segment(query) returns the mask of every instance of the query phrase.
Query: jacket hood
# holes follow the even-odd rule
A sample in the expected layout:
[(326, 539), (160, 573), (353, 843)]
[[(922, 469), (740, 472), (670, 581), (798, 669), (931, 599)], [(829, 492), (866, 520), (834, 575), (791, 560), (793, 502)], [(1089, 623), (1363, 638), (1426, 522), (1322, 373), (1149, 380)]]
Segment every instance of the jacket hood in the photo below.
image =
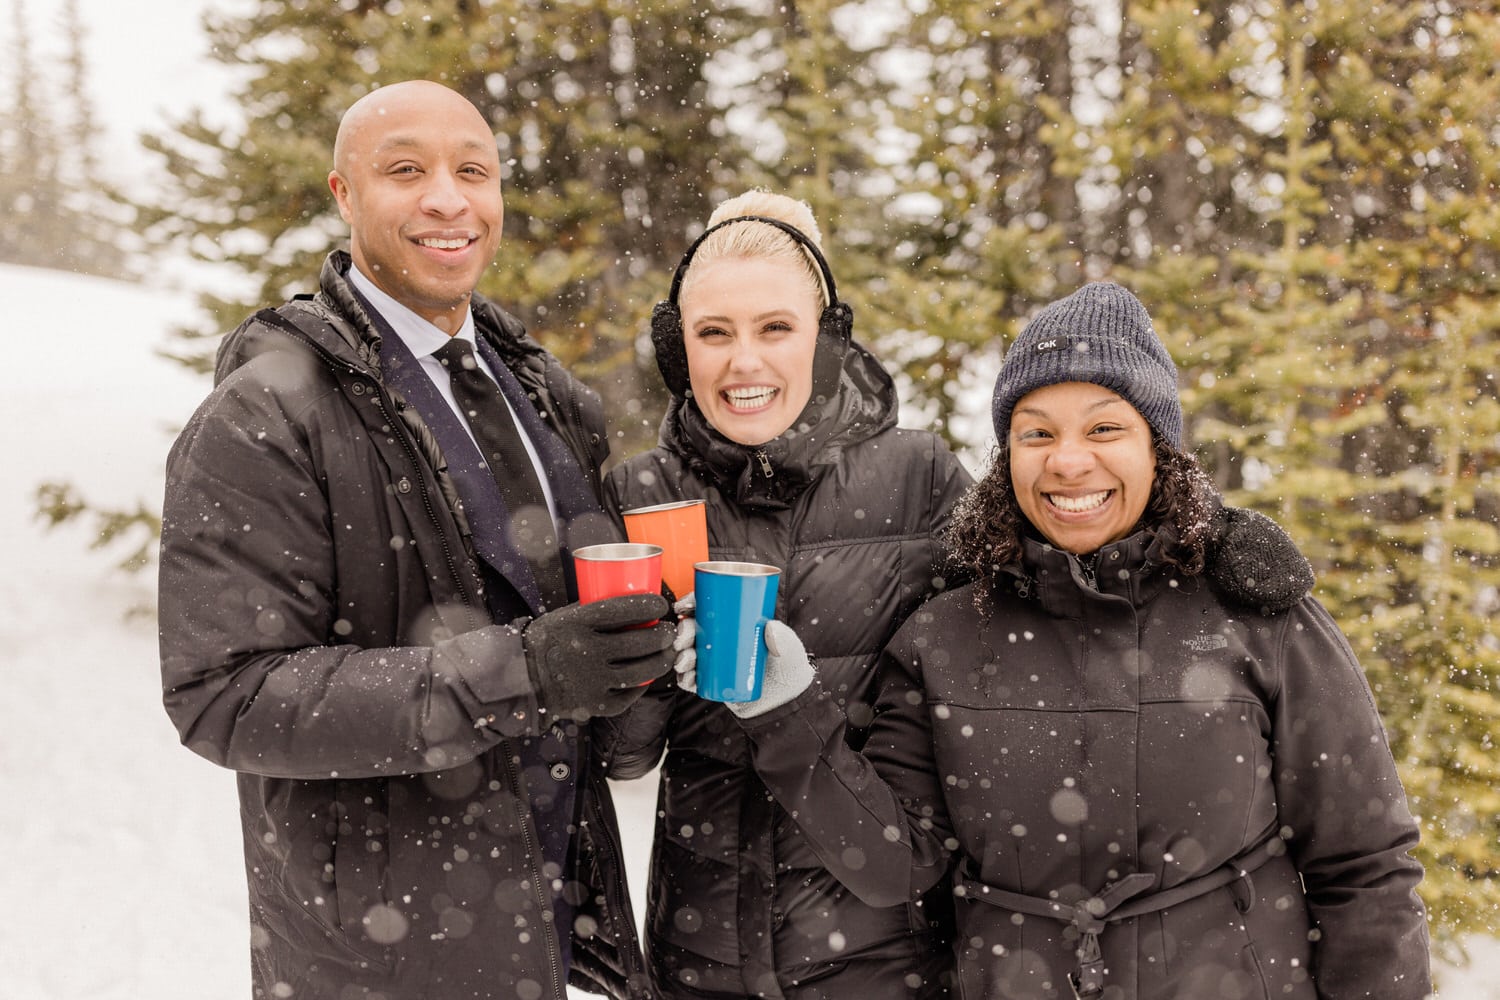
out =
[(1170, 571), (1163, 556), (1176, 544), (1170, 525), (1156, 529), (1144, 529), (1083, 556), (1067, 552), (1028, 532), (1023, 539), (1022, 559), (1003, 572), (1019, 595), (1036, 597), (1051, 614), (1067, 617), (1080, 615), (1079, 602), (1088, 600), (1090, 594), (1124, 597), (1137, 607), (1144, 604), (1163, 588), (1172, 585), (1178, 574)]
[[(352, 366), (362, 368), (379, 377), (381, 335), (348, 277), (353, 260), (346, 250), (334, 250), (324, 259), (319, 278), (319, 291), (314, 295), (297, 295), (287, 306), (311, 311), (327, 322), (297, 327), (305, 339), (330, 356)], [(540, 372), (546, 367), (548, 356), (543, 346), (525, 332), (524, 325), (477, 292), (470, 301), (477, 336), (484, 336), (513, 369), (524, 368)], [(266, 314), (275, 310), (261, 310), (225, 337), (218, 348), (215, 369), (215, 383), (256, 355), (275, 346), (284, 346), (280, 334), (268, 331), (267, 324), (285, 329), (284, 325), (270, 322)]]
[[(1029, 531), (1024, 537), (1021, 560), (1000, 569), (997, 580), (1022, 597), (1034, 596), (1070, 605), (1082, 588), (1124, 596), (1139, 605), (1166, 586), (1191, 586), (1194, 579), (1172, 569), (1172, 565), (1191, 556), (1170, 524), (1141, 530), (1086, 556), (1077, 556), (1056, 548)], [(1224, 600), (1265, 614), (1289, 610), (1310, 595), (1315, 579), (1310, 565), (1284, 530), (1270, 518), (1245, 508), (1218, 507), (1205, 553), (1203, 578)], [(1055, 614), (1061, 606), (1051, 604)]]
[(831, 399), (810, 401), (791, 428), (767, 443), (750, 447), (730, 440), (711, 427), (693, 399), (673, 394), (659, 434), (659, 446), (680, 456), (689, 467), (746, 508), (785, 509), (816, 475), (819, 466), (835, 463), (841, 448), (867, 439), (895, 425), (899, 406), (894, 381), (875, 357), (861, 345), (851, 340), (844, 353), (837, 390)]
[[(299, 329), (305, 339), (330, 356), (355, 366), (378, 369), (379, 339), (360, 300), (354, 293), (345, 276), (353, 263), (347, 251), (338, 250), (330, 253), (324, 261), (319, 278), (320, 291), (317, 296), (305, 295), (294, 298), (291, 304), (312, 310), (329, 322)], [(263, 309), (253, 315), (222, 339), (217, 350), (214, 377), (216, 385), (252, 358), (269, 350), (285, 348), (286, 326), (271, 319), (276, 310)]]

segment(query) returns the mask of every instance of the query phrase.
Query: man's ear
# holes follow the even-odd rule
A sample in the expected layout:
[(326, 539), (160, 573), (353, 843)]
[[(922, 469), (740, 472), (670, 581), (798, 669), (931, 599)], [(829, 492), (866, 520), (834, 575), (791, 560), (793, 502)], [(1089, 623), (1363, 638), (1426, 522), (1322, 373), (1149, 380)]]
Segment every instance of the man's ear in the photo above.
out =
[(328, 176), (328, 185), (334, 197), (341, 216), (346, 223), (351, 222), (351, 214), (348, 202), (349, 198), (349, 185), (337, 170), (332, 170)]

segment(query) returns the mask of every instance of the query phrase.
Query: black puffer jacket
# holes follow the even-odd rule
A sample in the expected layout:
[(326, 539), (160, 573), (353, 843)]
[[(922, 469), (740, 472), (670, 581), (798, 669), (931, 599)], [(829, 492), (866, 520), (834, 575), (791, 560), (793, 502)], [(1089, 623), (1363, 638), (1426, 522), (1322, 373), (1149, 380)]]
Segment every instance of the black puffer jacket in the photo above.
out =
[[(795, 629), (817, 661), (820, 680), (857, 723), (869, 721), (876, 656), (905, 616), (942, 587), (937, 535), (971, 479), (941, 440), (931, 433), (897, 429), (894, 385), (875, 359), (856, 344), (846, 352), (840, 393), (830, 405), (810, 408), (814, 421), (755, 449), (734, 444), (709, 428), (694, 404), (673, 400), (657, 448), (612, 470), (605, 484), (606, 505), (615, 511), (687, 498), (705, 498), (712, 557), (783, 566), (776, 615)], [(821, 865), (790, 818), (758, 780), (750, 746), (728, 709), (666, 686), (623, 716), (613, 746), (611, 777), (640, 777), (665, 756), (649, 889), (648, 957), (659, 990), (669, 995), (777, 996), (812, 977), (832, 996), (854, 995), (836, 978), (844, 961), (888, 962), (876, 996), (909, 996), (903, 978), (944, 955), (947, 919), (929, 907), (869, 907), (859, 901)], [(856, 747), (863, 738), (857, 726), (847, 736)]]
[[(585, 762), (578, 775), (518, 768), (513, 740), (536, 735), (537, 707), (517, 629), (491, 623), (461, 513), (436, 443), (411, 407), (382, 382), (376, 334), (346, 280), (349, 257), (336, 252), (325, 266), (318, 297), (258, 313), (221, 345), (215, 388), (186, 427), (169, 456), (161, 554), (160, 623), (165, 704), (187, 747), (238, 773), (251, 910), (255, 996), (333, 999), (377, 993), (391, 1000), (530, 996), (562, 1000), (561, 953), (544, 891), (530, 801), (558, 780), (578, 780), (584, 822), (568, 897), (575, 905), (574, 983), (621, 996), (646, 995), (645, 975), (623, 881), (617, 830), (603, 775)], [(473, 305), (478, 332), (499, 351), (596, 485), (606, 447), (600, 403), (502, 311), (476, 296)], [(589, 761), (587, 729), (571, 735), (585, 743), (576, 760)], [(617, 538), (613, 524), (600, 512), (598, 528)], [(527, 613), (517, 594), (514, 616)]]
[(780, 798), (805, 809), (821, 854), (848, 885), (872, 903), (893, 903), (947, 880), (956, 855), (957, 957), (963, 998), (1009, 1000), (1071, 997), (1069, 975), (1099, 986), (1107, 1000), (1201, 1000), (1206, 997), (1415, 1000), (1429, 993), (1425, 912), (1415, 892), (1422, 870), (1408, 853), (1419, 839), (1365, 679), (1343, 636), (1317, 601), (1306, 596), (1273, 610), (1231, 602), (1202, 577), (1184, 577), (1162, 564), (1163, 538), (1143, 532), (1104, 547), (1092, 565), (1037, 541), (1027, 541), (1023, 565), (1010, 567), (982, 615), (968, 586), (943, 594), (911, 616), (883, 655), (880, 705), (862, 757), (846, 752), (839, 712), (815, 691), (746, 724), (755, 741), (818, 765), (764, 774)]

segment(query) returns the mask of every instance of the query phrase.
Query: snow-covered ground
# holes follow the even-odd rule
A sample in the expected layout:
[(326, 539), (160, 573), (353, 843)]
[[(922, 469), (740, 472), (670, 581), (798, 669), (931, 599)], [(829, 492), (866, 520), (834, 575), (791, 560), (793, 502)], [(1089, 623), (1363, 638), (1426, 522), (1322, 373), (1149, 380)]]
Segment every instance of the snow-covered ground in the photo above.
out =
[[(0, 478), (0, 647), (4, 686), (0, 712), (0, 996), (8, 1000), (231, 1000), (249, 995), (248, 928), (233, 776), (181, 748), (161, 706), (153, 620), (127, 612), (153, 602), (154, 575), (127, 578), (109, 569), (119, 552), (88, 550), (91, 529), (80, 524), (47, 534), (33, 518), (35, 486), (46, 480), (70, 480), (92, 501), (109, 505), (159, 504), (163, 461), (173, 433), (207, 390), (206, 380), (154, 355), (173, 325), (191, 316), (185, 295), (30, 269), (0, 266), (9, 361), (0, 368), (0, 420), (4, 424), (7, 474)], [(638, 901), (651, 829), (655, 781), (648, 779), (616, 787)], [(1440, 971), (1443, 1000), (1500, 1000), (1500, 942), (1478, 942), (1470, 968)]]

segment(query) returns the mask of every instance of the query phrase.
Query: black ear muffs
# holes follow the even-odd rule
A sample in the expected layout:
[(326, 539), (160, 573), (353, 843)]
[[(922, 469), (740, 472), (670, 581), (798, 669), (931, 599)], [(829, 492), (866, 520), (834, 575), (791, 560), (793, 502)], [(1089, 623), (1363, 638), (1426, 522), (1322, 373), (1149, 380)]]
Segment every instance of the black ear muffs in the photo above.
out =
[(692, 243), (677, 266), (667, 299), (656, 304), (651, 315), (651, 337), (659, 370), (669, 391), (678, 396), (689, 396), (690, 384), (681, 315), (678, 303), (681, 284), (694, 255), (707, 237), (717, 230), (740, 222), (753, 221), (770, 225), (788, 234), (811, 254), (822, 274), (829, 302), (820, 315), (817, 353), (815, 358), (813, 386), (815, 396), (830, 397), (837, 385), (845, 351), (852, 334), (853, 316), (852, 307), (838, 299), (834, 280), (826, 260), (816, 245), (796, 227), (777, 219), (751, 215), (731, 218), (709, 228)]
[(689, 377), (680, 312), (675, 302), (669, 299), (658, 302), (653, 309), (651, 317), (651, 335), (657, 364), (665, 384), (671, 393), (678, 396), (687, 396), (689, 391)]

